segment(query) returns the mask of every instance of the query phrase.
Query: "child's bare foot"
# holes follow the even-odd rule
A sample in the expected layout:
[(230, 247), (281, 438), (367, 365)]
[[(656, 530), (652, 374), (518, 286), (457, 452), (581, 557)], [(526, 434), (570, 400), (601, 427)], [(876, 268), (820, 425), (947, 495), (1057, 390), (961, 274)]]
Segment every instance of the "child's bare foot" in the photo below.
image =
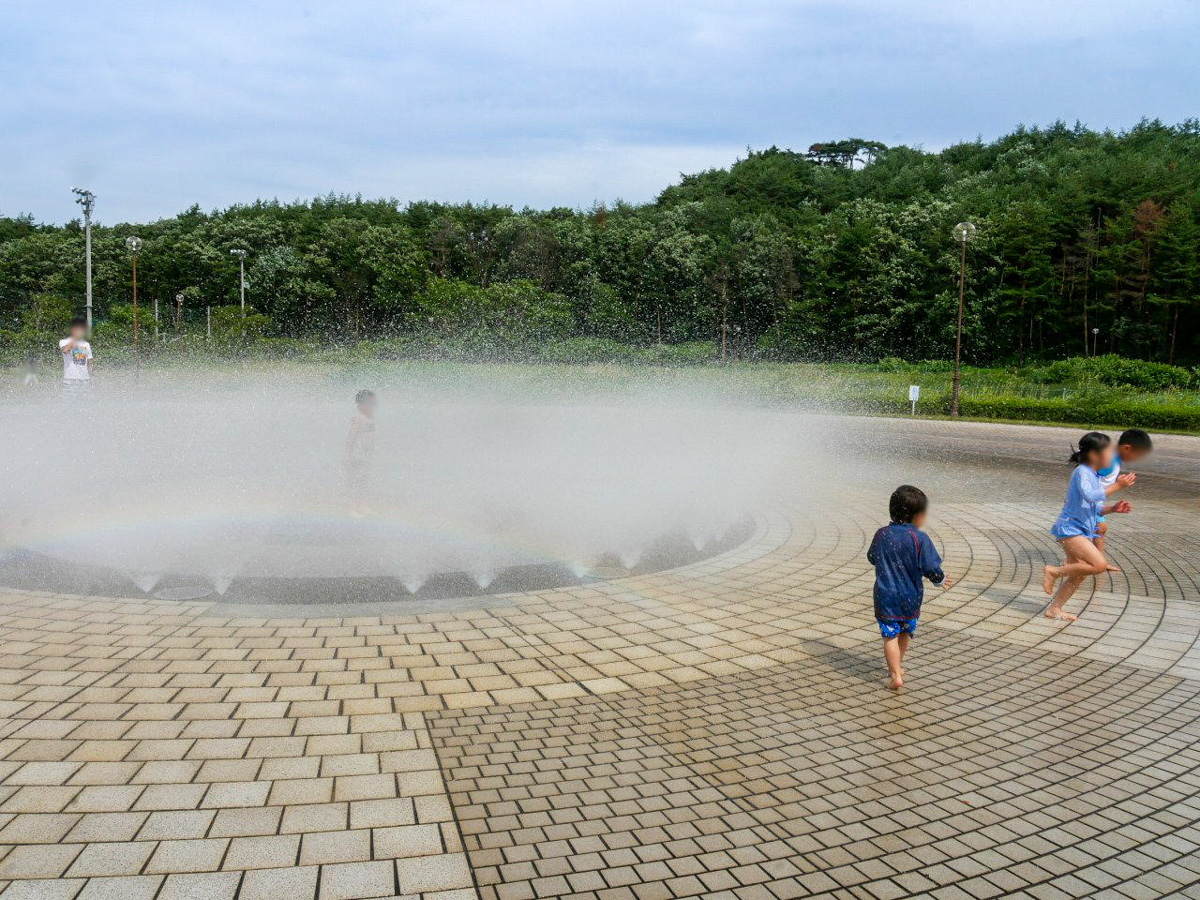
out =
[(888, 679), (885, 680), (885, 684), (890, 690), (897, 691), (901, 689), (904, 683), (902, 675), (898, 674), (894, 675), (889, 675)]
[(1047, 595), (1051, 595), (1054, 589), (1054, 585), (1057, 579), (1052, 573), (1052, 566), (1051, 565), (1044, 566), (1043, 585), (1044, 590)]
[(1051, 607), (1046, 610), (1044, 614), (1046, 618), (1063, 620), (1069, 622), (1073, 622), (1078, 620), (1078, 616), (1064, 612), (1065, 611)]

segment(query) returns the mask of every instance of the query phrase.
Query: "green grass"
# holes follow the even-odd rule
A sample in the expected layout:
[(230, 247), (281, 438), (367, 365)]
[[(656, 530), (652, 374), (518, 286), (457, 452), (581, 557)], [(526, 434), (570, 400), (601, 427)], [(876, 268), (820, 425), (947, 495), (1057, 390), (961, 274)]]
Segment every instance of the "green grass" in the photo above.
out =
[[(482, 363), (376, 359), (362, 353), (330, 351), (286, 360), (210, 360), (195, 358), (185, 364), (166, 365), (162, 359), (148, 361), (142, 368), (143, 382), (185, 383), (197, 379), (210, 386), (224, 382), (231, 390), (251, 379), (275, 375), (303, 384), (323, 384), (347, 392), (365, 386), (385, 386), (394, 394), (419, 381), (423, 390), (441, 390), (458, 396), (485, 393), (519, 402), (557, 402), (585, 397), (600, 399), (631, 394), (685, 399), (701, 397), (720, 401), (859, 414), (909, 415), (908, 385), (921, 385), (918, 417), (941, 418), (949, 415), (952, 372), (944, 363), (825, 364), (760, 362), (658, 364), (615, 362), (572, 364), (538, 363)], [(1045, 369), (964, 369), (960, 405), (963, 419), (1120, 428), (1136, 426), (1161, 431), (1200, 433), (1200, 390), (1175, 388), (1152, 391), (1076, 378), (1068, 382), (1047, 381)], [(29, 393), (15, 376), (7, 380), (0, 395), (13, 399)], [(100, 374), (111, 382), (128, 382), (131, 368), (112, 366)], [(44, 369), (41, 390), (49, 395), (57, 390), (56, 370)]]

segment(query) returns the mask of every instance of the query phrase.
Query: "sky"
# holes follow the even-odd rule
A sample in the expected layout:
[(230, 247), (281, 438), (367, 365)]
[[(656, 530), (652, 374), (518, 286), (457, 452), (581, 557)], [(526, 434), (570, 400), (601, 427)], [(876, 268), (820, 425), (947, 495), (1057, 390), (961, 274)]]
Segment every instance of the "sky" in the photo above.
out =
[(5, 0), (0, 10), (0, 215), (31, 214), (38, 222), (65, 222), (78, 214), (69, 188), (80, 185), (97, 193), (96, 219), (108, 224), (168, 217), (195, 204), (207, 210), (262, 198), (305, 199), (331, 192), (380, 197), (585, 208), (596, 202), (647, 202), (682, 174), (728, 165), (751, 148), (806, 148), (814, 142), (851, 136), (935, 150), (958, 141), (995, 138), (1018, 125), (1081, 121), (1092, 128), (1125, 128), (1146, 116), (1174, 123), (1200, 114), (1200, 4), (1194, 0), (660, 0), (342, 0), (338, 2), (226, 0)]

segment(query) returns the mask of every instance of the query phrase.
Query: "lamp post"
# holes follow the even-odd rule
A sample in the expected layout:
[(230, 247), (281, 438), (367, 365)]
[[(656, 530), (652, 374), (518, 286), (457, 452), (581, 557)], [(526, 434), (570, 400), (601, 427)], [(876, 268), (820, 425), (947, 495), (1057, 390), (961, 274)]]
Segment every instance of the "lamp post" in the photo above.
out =
[(91, 215), (95, 201), (95, 194), (88, 189), (72, 188), (72, 192), (76, 194), (76, 202), (82, 207), (85, 227), (85, 260), (86, 282), (86, 318), (88, 334), (91, 334), (93, 313), (91, 231)]
[(135, 379), (140, 371), (139, 321), (138, 306), (137, 277), (137, 269), (138, 255), (143, 243), (139, 237), (131, 236), (126, 239), (125, 244), (131, 254), (132, 262), (133, 314), (133, 329), (135, 372)]
[(176, 306), (175, 325), (177, 334), (181, 334), (182, 328), (182, 313), (184, 301), (185, 298), (183, 293), (177, 293), (175, 296)]
[(976, 227), (970, 222), (961, 222), (954, 227), (953, 232), (955, 239), (961, 243), (960, 285), (956, 332), (955, 362), (952, 383), (951, 416), (958, 417), (959, 407), (961, 376), (961, 351), (963, 322), (965, 299), (965, 271), (967, 248), (969, 242), (976, 234)]
[(245, 317), (245, 286), (244, 263), (248, 250), (238, 248), (230, 250), (231, 254), (239, 257), (239, 287), (241, 311), (242, 316)]
[(1101, 330), (1097, 327), (1093, 327), (1092, 330), (1093, 343), (1092, 356), (1094, 357), (1098, 355), (1098, 335)]

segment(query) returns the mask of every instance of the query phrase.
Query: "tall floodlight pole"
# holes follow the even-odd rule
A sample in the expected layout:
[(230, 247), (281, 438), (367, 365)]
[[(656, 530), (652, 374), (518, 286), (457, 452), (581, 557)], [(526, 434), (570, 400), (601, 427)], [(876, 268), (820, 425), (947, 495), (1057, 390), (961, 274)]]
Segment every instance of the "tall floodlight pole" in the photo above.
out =
[(241, 312), (242, 316), (245, 317), (245, 283), (244, 264), (248, 251), (240, 248), (231, 250), (231, 254), (239, 257), (239, 285)]
[(137, 269), (138, 255), (143, 243), (139, 237), (132, 236), (126, 239), (125, 243), (131, 254), (132, 262), (133, 312), (133, 333), (134, 345), (135, 379), (140, 373), (139, 315), (138, 310)]
[(183, 293), (177, 293), (175, 296), (176, 305), (175, 324), (177, 334), (182, 334), (182, 316), (184, 300), (185, 298)]
[(1094, 357), (1098, 355), (1098, 335), (1101, 330), (1097, 327), (1093, 327), (1092, 330), (1093, 341), (1092, 356)]
[(959, 408), (961, 377), (961, 357), (962, 337), (965, 297), (965, 273), (967, 246), (976, 233), (976, 227), (968, 222), (961, 222), (954, 227), (953, 232), (955, 239), (961, 243), (960, 285), (956, 332), (955, 364), (952, 382), (951, 416), (959, 417)]
[(95, 194), (88, 189), (72, 188), (72, 192), (76, 194), (76, 202), (82, 207), (85, 227), (85, 260), (86, 282), (86, 315), (87, 329), (90, 336), (92, 328), (93, 308), (92, 277), (92, 257), (91, 216), (95, 201)]

